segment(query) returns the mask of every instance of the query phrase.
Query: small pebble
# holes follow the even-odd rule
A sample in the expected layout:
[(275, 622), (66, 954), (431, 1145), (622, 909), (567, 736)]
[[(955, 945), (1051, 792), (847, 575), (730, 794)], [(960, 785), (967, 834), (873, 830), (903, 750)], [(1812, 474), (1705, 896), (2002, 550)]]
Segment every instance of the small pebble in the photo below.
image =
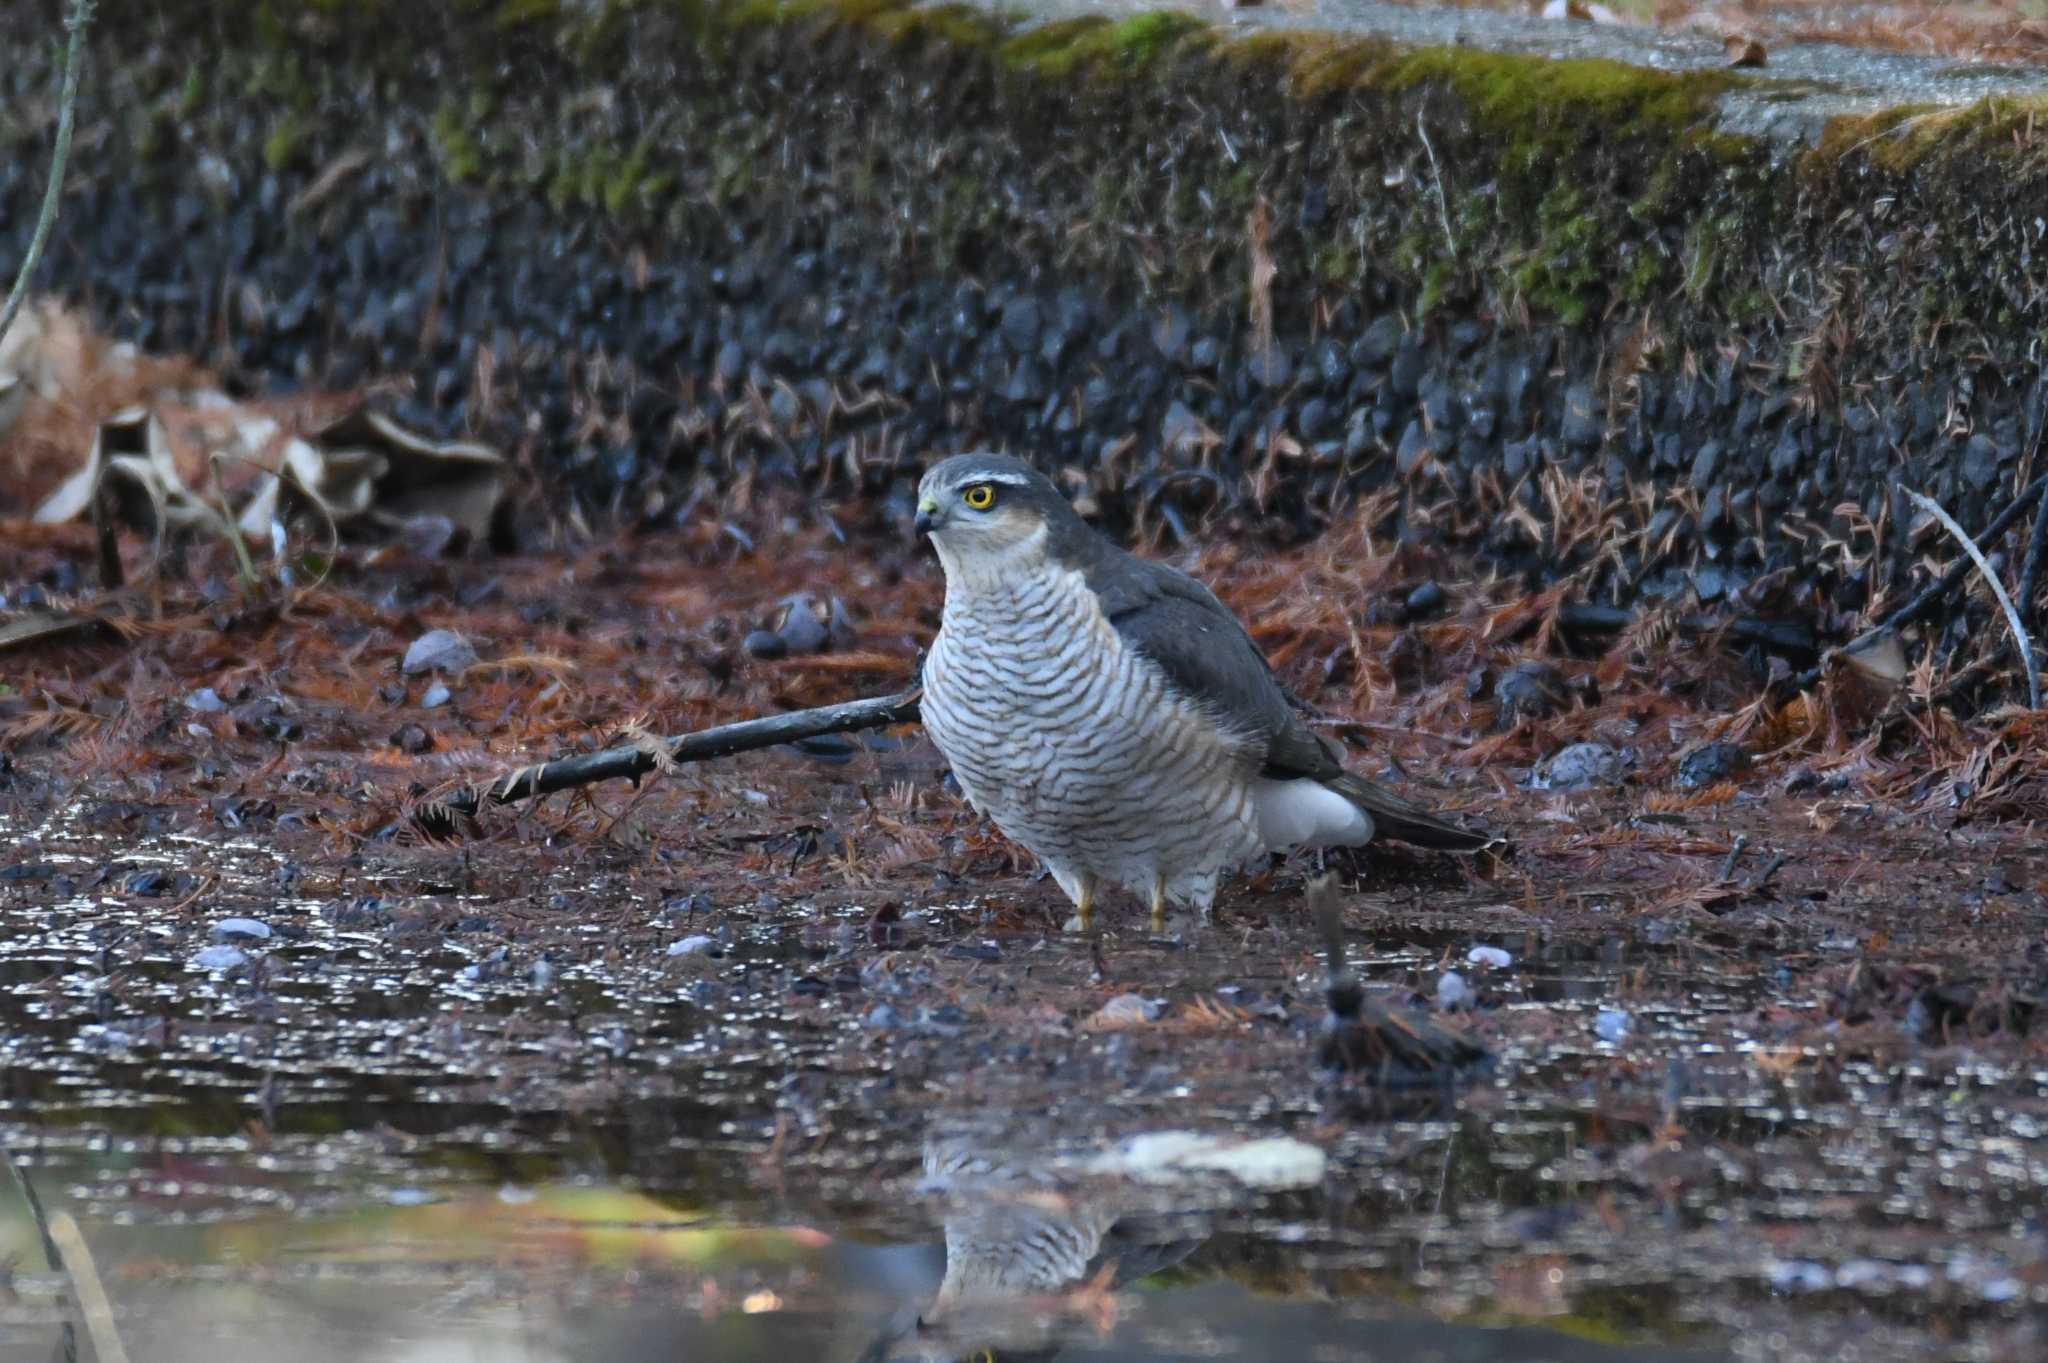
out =
[(771, 660), (787, 656), (788, 648), (780, 635), (770, 630), (759, 629), (749, 632), (743, 642), (744, 649), (752, 656)]
[(1807, 1293), (1824, 1291), (1833, 1285), (1833, 1276), (1825, 1266), (1815, 1262), (1802, 1260), (1788, 1261), (1781, 1260), (1771, 1263), (1769, 1270), (1770, 1285), (1775, 1291), (1793, 1293)]
[(1497, 947), (1486, 945), (1479, 945), (1471, 948), (1466, 955), (1468, 964), (1484, 966), (1499, 969), (1505, 969), (1512, 965), (1513, 958), (1509, 952)]
[(1523, 719), (1544, 719), (1560, 713), (1570, 705), (1570, 695), (1562, 676), (1555, 668), (1539, 661), (1529, 660), (1517, 664), (1501, 677), (1495, 688), (1495, 695), (1500, 707), (1501, 727), (1510, 727)]
[(465, 638), (453, 630), (435, 629), (419, 637), (408, 649), (402, 665), (406, 675), (417, 675), (431, 671), (459, 671), (477, 662), (479, 656)]
[(1852, 1259), (1841, 1264), (1835, 1274), (1836, 1285), (1847, 1290), (1855, 1290), (1867, 1287), (1881, 1287), (1890, 1283), (1893, 1276), (1892, 1266), (1882, 1261), (1863, 1259)]
[(188, 694), (184, 700), (185, 707), (199, 713), (214, 713), (224, 711), (227, 707), (212, 687), (202, 687)]
[(216, 922), (211, 929), (211, 935), (215, 940), (224, 942), (269, 940), (273, 935), (273, 929), (261, 921), (244, 917), (230, 917)]
[(1146, 1024), (1156, 1020), (1164, 1014), (1165, 1000), (1150, 1000), (1135, 994), (1124, 994), (1112, 998), (1092, 1015), (1087, 1025), (1098, 1028), (1113, 1028)]
[(702, 934), (696, 934), (681, 939), (671, 944), (667, 951), (668, 956), (675, 957), (711, 953), (715, 943), (712, 937)]
[(1603, 1042), (1618, 1043), (1628, 1036), (1632, 1029), (1632, 1018), (1626, 1011), (1609, 1008), (1601, 1008), (1596, 1015), (1594, 1026), (1595, 1033)]
[(451, 700), (452, 694), (448, 687), (437, 680), (428, 687), (421, 700), (422, 708), (436, 708), (446, 704)]
[(1438, 1008), (1443, 1011), (1452, 1012), (1471, 1007), (1476, 999), (1476, 993), (1461, 974), (1455, 971), (1446, 971), (1440, 976), (1436, 991), (1436, 1000)]
[(237, 969), (247, 964), (249, 956), (235, 946), (222, 944), (204, 948), (195, 954), (191, 962), (194, 968), (208, 971)]
[[(432, 736), (417, 722), (408, 721), (391, 734), (390, 744), (408, 755), (421, 755), (432, 750), (434, 745)], [(435, 687), (445, 690), (436, 682)]]
[(1748, 753), (1737, 744), (1716, 741), (1693, 750), (1680, 759), (1676, 778), (1677, 787), (1688, 790), (1704, 788), (1733, 778), (1748, 770), (1751, 761)]
[(151, 868), (133, 873), (125, 880), (123, 888), (127, 893), (147, 897), (159, 896), (168, 892), (172, 880), (163, 870)]
[(809, 596), (799, 594), (785, 599), (783, 613), (775, 631), (786, 655), (800, 655), (818, 652), (827, 647), (831, 640), (829, 624), (820, 614)]
[(1580, 790), (1618, 786), (1623, 782), (1629, 764), (1627, 756), (1601, 743), (1583, 742), (1563, 748), (1538, 766), (1530, 781), (1532, 788), (1540, 790)]

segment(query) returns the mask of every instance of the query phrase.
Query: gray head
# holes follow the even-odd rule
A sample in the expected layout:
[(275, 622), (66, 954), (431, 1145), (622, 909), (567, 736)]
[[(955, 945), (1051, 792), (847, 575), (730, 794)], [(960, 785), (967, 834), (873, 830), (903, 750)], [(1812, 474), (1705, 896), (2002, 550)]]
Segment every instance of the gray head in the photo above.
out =
[(972, 453), (949, 457), (928, 470), (920, 483), (916, 529), (931, 536), (950, 575), (959, 567), (993, 566), (1014, 561), (1020, 554), (1049, 553), (1064, 556), (1092, 533), (1051, 481), (1018, 459), (998, 454)]

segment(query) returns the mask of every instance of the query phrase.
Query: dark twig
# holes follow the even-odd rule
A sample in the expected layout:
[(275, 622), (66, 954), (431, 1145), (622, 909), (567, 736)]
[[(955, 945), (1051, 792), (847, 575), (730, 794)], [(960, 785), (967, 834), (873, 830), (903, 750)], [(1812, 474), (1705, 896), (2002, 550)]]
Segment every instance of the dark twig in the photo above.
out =
[[(1679, 631), (1697, 637), (1719, 634), (1739, 644), (1759, 644), (1782, 653), (1816, 655), (1821, 649), (1811, 629), (1801, 623), (1746, 616), (1719, 618), (1705, 614), (1690, 614), (1676, 621)], [(1639, 614), (1626, 608), (1585, 603), (1561, 605), (1556, 615), (1559, 626), (1568, 632), (1580, 634), (1611, 634), (1623, 632), (1636, 622)]]
[[(1816, 684), (1833, 658), (1859, 650), (1884, 636), (1919, 620), (1950, 595), (1976, 565), (1967, 553), (1962, 553), (1940, 577), (1883, 620), (1847, 644), (1824, 655), (1819, 664), (1787, 679), (1782, 685), (1784, 691), (1802, 691)], [(2048, 474), (2043, 474), (2023, 489), (1976, 538), (1979, 544), (1990, 545), (2048, 490)]]
[(920, 688), (900, 693), (743, 721), (691, 733), (656, 744), (621, 745), (595, 753), (529, 766), (507, 774), (486, 787), (470, 786), (416, 809), (414, 817), (427, 831), (444, 835), (453, 831), (455, 816), (473, 816), (486, 804), (506, 804), (539, 797), (573, 787), (614, 779), (637, 780), (667, 762), (696, 762), (827, 735), (915, 722), (919, 716)]
[[(2024, 614), (2032, 614), (2038, 596), (2044, 557), (2044, 549), (2048, 549), (2048, 495), (2040, 498), (2031, 532), (2017, 599), (2020, 611)], [(2039, 694), (2039, 658), (2032, 659), (2030, 688), (2033, 694)]]
[(1750, 892), (1760, 894), (1765, 892), (1778, 871), (1786, 860), (1785, 855), (1781, 853), (1773, 856), (1751, 883)]
[(1736, 867), (1748, 843), (1746, 835), (1738, 834), (1734, 840), (1720, 873), (1719, 879), (1723, 882), (1732, 881)]
[(73, 0), (63, 23), (68, 34), (61, 89), (59, 117), (50, 174), (39, 216), (26, 253), (4, 306), (0, 308), (0, 340), (4, 338), (26, 299), (29, 282), (42, 257), (57, 214), (72, 138), (84, 36), (93, 16), (93, 0)]

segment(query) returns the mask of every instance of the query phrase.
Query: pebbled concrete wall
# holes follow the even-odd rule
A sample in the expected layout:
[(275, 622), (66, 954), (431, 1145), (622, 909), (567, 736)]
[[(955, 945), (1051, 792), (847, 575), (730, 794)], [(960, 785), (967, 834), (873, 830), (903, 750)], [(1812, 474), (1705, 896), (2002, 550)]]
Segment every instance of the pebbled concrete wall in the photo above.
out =
[[(901, 494), (922, 458), (978, 443), (1004, 446), (1064, 472), (1110, 523), (1186, 524), (1223, 509), (1254, 534), (1298, 535), (1367, 489), (1398, 488), (1407, 529), (1465, 541), (1542, 581), (1570, 575), (1594, 598), (1739, 593), (1762, 610), (1860, 605), (1871, 583), (1858, 521), (1903, 521), (1895, 484), (1924, 488), (1974, 524), (2021, 478), (2040, 428), (2042, 123), (2024, 100), (1836, 116), (1807, 144), (1750, 133), (1760, 92), (1731, 72), (1681, 74), (1296, 30), (1231, 34), (1170, 12), (1020, 25), (971, 8), (866, 0), (623, 4), (362, 0), (232, 6), (152, 0), (101, 15), (63, 226), (40, 283), (87, 303), (111, 330), (155, 349), (199, 351), (252, 388), (410, 377), (401, 416), (522, 446), (546, 494), (534, 507), (653, 524), (686, 513), (698, 479), (756, 475)], [(53, 121), (54, 41), (0, 72), (0, 250), (25, 245)], [(7, 32), (57, 32), (56, 0), (0, 0)], [(1254, 235), (1272, 264), (1270, 348), (1251, 306)]]

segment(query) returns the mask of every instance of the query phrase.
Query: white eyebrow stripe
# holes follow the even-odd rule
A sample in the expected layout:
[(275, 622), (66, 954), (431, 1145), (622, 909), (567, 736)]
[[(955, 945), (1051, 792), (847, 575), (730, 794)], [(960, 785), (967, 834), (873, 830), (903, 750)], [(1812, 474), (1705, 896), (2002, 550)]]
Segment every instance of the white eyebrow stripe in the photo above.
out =
[(1030, 479), (1023, 475), (1000, 472), (992, 472), (974, 475), (969, 481), (974, 482), (988, 482), (1017, 487), (1030, 487)]

